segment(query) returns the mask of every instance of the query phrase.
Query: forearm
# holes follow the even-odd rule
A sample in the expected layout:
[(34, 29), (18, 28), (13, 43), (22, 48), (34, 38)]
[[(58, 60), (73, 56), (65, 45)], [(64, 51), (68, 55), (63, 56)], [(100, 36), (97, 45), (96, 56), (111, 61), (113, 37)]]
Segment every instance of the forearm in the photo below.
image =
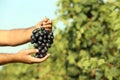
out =
[(0, 65), (7, 64), (8, 63), (12, 63), (17, 62), (16, 58), (16, 54), (6, 54), (2, 53), (4, 54), (0, 54)]
[(9, 30), (8, 38), (9, 36), (8, 41), (8, 45), (13, 46), (21, 45), (22, 44), (26, 43), (30, 41), (30, 37), (32, 33), (32, 32), (35, 28), (36, 27), (32, 27), (28, 28), (18, 29)]
[(30, 41), (30, 37), (32, 33), (32, 31), (36, 28), (40, 28), (42, 26), (46, 28), (46, 30), (50, 30), (51, 32), (52, 26), (52, 22), (48, 19), (46, 18), (44, 19), (36, 25), (32, 27), (28, 28), (17, 29), (7, 30), (0, 30), (0, 46), (15, 46), (20, 45), (26, 43)]
[(6, 53), (0, 54), (0, 65), (1, 65), (9, 63), (17, 63), (15, 62), (20, 63), (27, 63), (25, 64), (39, 63), (45, 61), (50, 55), (51, 54), (47, 54), (45, 57), (41, 58), (36, 58), (33, 56), (31, 55), (36, 53), (39, 51), (36, 49), (30, 49), (28, 50), (24, 50), (17, 52), (19, 53), (13, 54), (4, 54)]
[(32, 33), (32, 32), (35, 28), (34, 25), (33, 27), (27, 28), (16, 29), (8, 30), (0, 30), (0, 46), (15, 46), (20, 45), (26, 43), (30, 41), (30, 37)]

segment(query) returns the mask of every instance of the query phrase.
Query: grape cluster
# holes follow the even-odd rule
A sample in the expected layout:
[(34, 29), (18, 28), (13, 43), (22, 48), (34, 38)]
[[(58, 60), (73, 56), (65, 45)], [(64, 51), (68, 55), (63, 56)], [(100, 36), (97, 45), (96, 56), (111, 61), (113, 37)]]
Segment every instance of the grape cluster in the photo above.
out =
[(47, 30), (46, 31), (44, 27), (40, 27), (42, 28), (38, 28), (32, 31), (31, 40), (31, 44), (35, 45), (34, 46), (34, 48), (38, 49), (38, 51), (35, 55), (36, 58), (42, 58), (46, 56), (48, 54), (46, 53), (48, 50), (49, 47), (50, 49), (52, 42), (53, 44), (54, 35), (53, 37), (53, 32), (51, 32)]

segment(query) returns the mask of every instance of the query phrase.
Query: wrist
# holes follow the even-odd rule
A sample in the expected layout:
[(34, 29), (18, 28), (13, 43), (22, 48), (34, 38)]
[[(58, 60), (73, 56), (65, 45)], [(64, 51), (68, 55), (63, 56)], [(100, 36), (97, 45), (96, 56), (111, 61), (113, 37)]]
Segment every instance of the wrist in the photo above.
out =
[(15, 62), (13, 63), (18, 62), (18, 58), (17, 54), (10, 54), (11, 56), (11, 61), (12, 63)]
[(20, 53), (18, 53), (14, 54), (14, 56), (13, 61), (16, 62), (23, 62), (21, 60), (22, 56), (20, 55), (18, 54)]

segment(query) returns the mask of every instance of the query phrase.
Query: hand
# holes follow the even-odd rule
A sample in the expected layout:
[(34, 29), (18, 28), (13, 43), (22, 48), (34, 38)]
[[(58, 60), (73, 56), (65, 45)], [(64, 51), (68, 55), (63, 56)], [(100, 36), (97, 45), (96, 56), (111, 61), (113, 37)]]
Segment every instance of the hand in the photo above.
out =
[(52, 29), (52, 21), (49, 19), (48, 18), (44, 18), (43, 20), (36, 25), (36, 28), (45, 27), (45, 29), (51, 31)]
[(41, 58), (36, 58), (31, 56), (31, 54), (33, 54), (37, 52), (39, 50), (33, 49), (29, 49), (31, 50), (24, 50), (17, 53), (15, 57), (17, 62), (27, 63), (30, 64), (35, 63), (39, 63), (45, 61), (50, 55), (51, 54), (47, 54), (45, 57)]

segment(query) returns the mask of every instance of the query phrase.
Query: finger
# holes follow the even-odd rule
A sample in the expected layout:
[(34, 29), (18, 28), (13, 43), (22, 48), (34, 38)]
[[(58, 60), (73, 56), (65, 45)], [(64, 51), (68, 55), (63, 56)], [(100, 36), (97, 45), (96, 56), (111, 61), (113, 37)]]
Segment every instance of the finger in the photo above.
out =
[(51, 28), (47, 27), (45, 27), (45, 30), (52, 31), (52, 26)]
[(47, 54), (45, 57), (41, 58), (34, 58), (33, 56), (33, 62), (36, 63), (42, 62), (46, 60), (50, 55), (51, 54)]
[(47, 25), (48, 24), (52, 24), (52, 22), (44, 22), (41, 24)]
[(47, 22), (49, 19), (50, 18), (44, 18), (43, 21)]
[(52, 27), (45, 27), (46, 30), (52, 30)]
[(50, 32), (53, 30), (51, 29), (44, 29)]
[(33, 54), (39, 51), (37, 50), (39, 49), (29, 49), (31, 50), (26, 50), (26, 53), (29, 54)]
[(45, 18), (43, 19), (39, 22), (37, 26), (42, 26), (43, 24), (43, 22), (47, 22), (48, 20), (48, 18)]
[(50, 24), (51, 25), (47, 25), (37, 26), (38, 28), (43, 27), (46, 29), (50, 29), (51, 30), (52, 29), (52, 25)]
[(41, 26), (43, 26), (43, 22), (39, 22), (36, 26), (37, 26), (37, 28)]
[(52, 25), (43, 25), (43, 27), (48, 28), (52, 28)]

